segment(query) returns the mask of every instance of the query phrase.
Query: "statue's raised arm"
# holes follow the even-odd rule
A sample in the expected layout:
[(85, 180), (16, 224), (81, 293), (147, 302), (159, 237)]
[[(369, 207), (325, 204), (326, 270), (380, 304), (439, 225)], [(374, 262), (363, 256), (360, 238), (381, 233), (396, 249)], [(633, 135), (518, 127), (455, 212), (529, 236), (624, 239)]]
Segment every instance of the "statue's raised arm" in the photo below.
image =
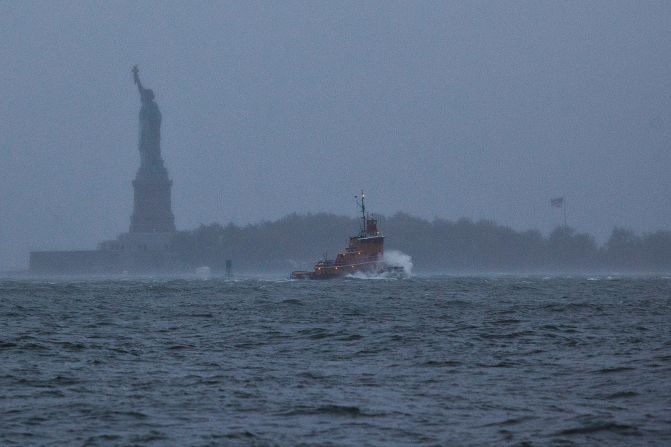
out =
[(139, 70), (138, 65), (133, 65), (132, 70), (134, 82), (138, 87), (140, 94), (142, 94), (143, 88), (139, 76)]
[(140, 80), (139, 75), (139, 69), (137, 65), (134, 65), (132, 69), (133, 76), (135, 84), (138, 86), (138, 90), (140, 94), (143, 103), (150, 102), (154, 100), (154, 95), (151, 89), (144, 88)]

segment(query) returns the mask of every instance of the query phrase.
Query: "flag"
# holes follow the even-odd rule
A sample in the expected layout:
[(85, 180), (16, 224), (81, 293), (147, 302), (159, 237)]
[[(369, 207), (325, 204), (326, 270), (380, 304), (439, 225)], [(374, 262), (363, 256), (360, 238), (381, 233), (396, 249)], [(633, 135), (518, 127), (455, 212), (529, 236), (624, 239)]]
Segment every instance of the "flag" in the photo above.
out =
[(552, 198), (550, 202), (552, 207), (562, 207), (564, 202), (564, 198), (563, 197), (560, 197), (556, 198)]

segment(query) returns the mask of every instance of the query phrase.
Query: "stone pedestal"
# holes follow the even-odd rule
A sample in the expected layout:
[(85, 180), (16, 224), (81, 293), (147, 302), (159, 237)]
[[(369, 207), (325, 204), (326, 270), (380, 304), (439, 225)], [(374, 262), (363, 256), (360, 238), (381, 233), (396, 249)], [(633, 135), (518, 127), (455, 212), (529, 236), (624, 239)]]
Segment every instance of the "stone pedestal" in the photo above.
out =
[(172, 182), (168, 177), (167, 170), (163, 167), (156, 169), (149, 169), (141, 168), (138, 172), (136, 178), (133, 182), (134, 192), (134, 210), (131, 218), (130, 233), (170, 233), (175, 232), (174, 216), (171, 210), (171, 190)]

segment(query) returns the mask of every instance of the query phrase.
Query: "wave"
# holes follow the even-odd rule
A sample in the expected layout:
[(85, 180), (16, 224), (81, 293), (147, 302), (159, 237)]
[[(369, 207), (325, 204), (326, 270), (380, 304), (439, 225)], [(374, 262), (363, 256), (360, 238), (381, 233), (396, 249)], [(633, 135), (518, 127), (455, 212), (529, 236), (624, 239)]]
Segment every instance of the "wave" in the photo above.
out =
[(413, 264), (411, 256), (397, 250), (389, 250), (384, 253), (383, 259), (385, 263), (393, 267), (399, 267), (403, 268), (405, 275), (409, 277), (412, 273)]

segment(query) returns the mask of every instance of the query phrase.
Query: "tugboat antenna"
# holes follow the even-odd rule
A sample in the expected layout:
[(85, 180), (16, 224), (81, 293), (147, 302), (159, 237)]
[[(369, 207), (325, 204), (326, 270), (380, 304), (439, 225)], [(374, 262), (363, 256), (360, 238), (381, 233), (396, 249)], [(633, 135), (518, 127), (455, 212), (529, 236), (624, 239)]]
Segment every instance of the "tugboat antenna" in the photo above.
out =
[(366, 231), (366, 227), (365, 206), (365, 194), (363, 190), (361, 192), (361, 201), (359, 204), (359, 197), (360, 196), (356, 195), (354, 197), (356, 201), (358, 207), (359, 206), (361, 210), (362, 218), (361, 234), (364, 234)]
[(362, 223), (362, 233), (366, 233), (366, 227), (365, 208), (365, 201), (364, 203), (365, 198), (365, 194), (363, 190), (361, 192), (361, 203)]

